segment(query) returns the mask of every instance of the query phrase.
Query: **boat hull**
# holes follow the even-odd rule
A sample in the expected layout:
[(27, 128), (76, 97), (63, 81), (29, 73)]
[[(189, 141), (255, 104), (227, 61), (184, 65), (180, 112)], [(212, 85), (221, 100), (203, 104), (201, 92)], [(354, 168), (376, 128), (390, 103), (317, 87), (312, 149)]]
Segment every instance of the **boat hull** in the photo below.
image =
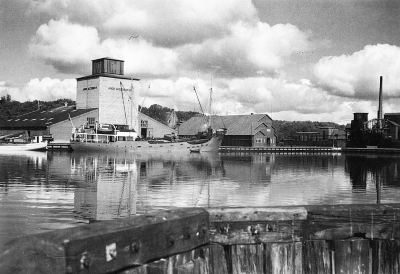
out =
[(209, 140), (203, 143), (179, 142), (170, 142), (154, 143), (146, 141), (128, 141), (106, 142), (90, 142), (70, 141), (71, 148), (75, 151), (80, 152), (127, 152), (131, 153), (142, 152), (171, 152), (178, 151), (180, 152), (185, 151), (190, 152), (195, 150), (201, 152), (218, 152), (218, 151), (223, 139), (223, 136), (214, 136)]
[(46, 150), (47, 148), (47, 143), (30, 143), (26, 144), (1, 144), (0, 147), (0, 153), (8, 153), (18, 151), (35, 151)]

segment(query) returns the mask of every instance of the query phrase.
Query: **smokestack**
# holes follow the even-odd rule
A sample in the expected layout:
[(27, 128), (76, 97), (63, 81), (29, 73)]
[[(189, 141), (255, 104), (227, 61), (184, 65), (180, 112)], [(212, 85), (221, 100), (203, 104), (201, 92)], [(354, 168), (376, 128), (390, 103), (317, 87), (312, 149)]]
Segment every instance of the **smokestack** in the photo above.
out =
[(384, 119), (383, 118), (382, 107), (382, 90), (383, 78), (384, 77), (380, 76), (380, 83), (379, 96), (379, 100), (378, 115), (377, 119), (380, 120)]
[(383, 78), (384, 77), (380, 76), (380, 81), (379, 98), (379, 103), (377, 116), (378, 122), (378, 128), (381, 129), (382, 129), (382, 121), (383, 117), (382, 108), (382, 90)]

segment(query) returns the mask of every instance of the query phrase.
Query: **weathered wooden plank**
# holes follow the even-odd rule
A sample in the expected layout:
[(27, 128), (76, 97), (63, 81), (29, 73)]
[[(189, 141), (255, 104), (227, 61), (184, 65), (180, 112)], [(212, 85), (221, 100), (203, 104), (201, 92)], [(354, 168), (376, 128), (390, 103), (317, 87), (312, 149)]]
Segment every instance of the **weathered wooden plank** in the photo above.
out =
[(299, 232), (299, 237), (303, 239), (323, 239), (327, 240), (344, 239), (355, 237), (363, 237), (373, 239), (383, 239), (400, 238), (400, 208), (399, 204), (373, 205), (354, 205), (314, 206), (308, 207), (308, 220), (302, 223), (302, 228)]
[(187, 208), (162, 212), (149, 216), (136, 216), (131, 218), (95, 223), (90, 225), (19, 238), (6, 245), (4, 250), (0, 255), (0, 273), (30, 273), (31, 269), (36, 269), (34, 273), (106, 273), (134, 265), (141, 265), (151, 260), (190, 250), (209, 242), (208, 223), (209, 217), (207, 212), (200, 208)]
[(274, 274), (302, 274), (302, 242), (295, 242), (293, 243), (269, 243), (265, 244), (265, 263), (266, 269), (265, 273)]
[(351, 239), (347, 240), (333, 241), (335, 267), (336, 273), (351, 274), (366, 274), (370, 273), (370, 251), (369, 240), (361, 239)]
[[(400, 204), (371, 205), (342, 205), (271, 208), (236, 208), (222, 209), (218, 208), (210, 209), (210, 238), (212, 242), (227, 244), (242, 244), (276, 242), (289, 242), (305, 240), (332, 240), (359, 237), (373, 239), (400, 239)], [(287, 210), (287, 213), (282, 213), (281, 210)]]
[(208, 260), (209, 270), (209, 274), (226, 274), (228, 273), (228, 269), (227, 264), (225, 251), (223, 246), (215, 244), (212, 244), (207, 246), (207, 248), (204, 248), (206, 254), (205, 258)]
[(255, 274), (264, 272), (264, 259), (263, 252), (264, 248), (262, 244), (253, 244), (251, 245), (232, 245), (228, 247), (228, 257), (231, 259), (228, 262), (228, 269), (229, 273), (236, 274)]
[(330, 243), (326, 241), (304, 241), (302, 244), (302, 257), (303, 273), (312, 274), (322, 274), (341, 273), (332, 271), (333, 267), (332, 266), (332, 256), (331, 247)]
[(298, 241), (302, 240), (298, 237), (301, 224), (299, 221), (258, 221), (254, 222), (244, 221), (239, 222), (219, 222), (210, 224), (210, 241), (225, 244), (252, 244), (270, 242), (288, 242)]
[(231, 207), (233, 208), (208, 208), (207, 210), (210, 215), (210, 222), (242, 221), (273, 221), (296, 220), (305, 220), (307, 217), (307, 210), (303, 207), (243, 207), (237, 208)]
[(188, 252), (178, 254), (161, 259), (147, 264), (143, 266), (130, 269), (120, 273), (129, 274), (228, 274), (225, 255), (223, 247), (219, 245), (207, 245)]
[(388, 274), (400, 273), (400, 240), (372, 240), (371, 243), (371, 250), (372, 256), (371, 260), (372, 268), (372, 273), (376, 274), (381, 273), (390, 273)]

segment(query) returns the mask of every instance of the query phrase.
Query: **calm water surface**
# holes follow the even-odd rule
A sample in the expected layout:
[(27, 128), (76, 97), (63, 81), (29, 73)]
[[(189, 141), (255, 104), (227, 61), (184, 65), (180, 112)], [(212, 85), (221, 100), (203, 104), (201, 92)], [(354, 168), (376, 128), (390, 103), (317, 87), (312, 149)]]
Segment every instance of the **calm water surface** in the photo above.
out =
[(81, 154), (64, 152), (31, 152), (17, 155), (0, 155), (0, 246), (11, 239), (19, 236), (85, 224), (93, 220), (105, 220), (126, 217), (156, 210), (177, 207), (257, 206), (376, 203), (391, 203), (398, 202), (400, 197), (400, 157), (388, 156), (333, 154), (200, 154), (132, 155)]

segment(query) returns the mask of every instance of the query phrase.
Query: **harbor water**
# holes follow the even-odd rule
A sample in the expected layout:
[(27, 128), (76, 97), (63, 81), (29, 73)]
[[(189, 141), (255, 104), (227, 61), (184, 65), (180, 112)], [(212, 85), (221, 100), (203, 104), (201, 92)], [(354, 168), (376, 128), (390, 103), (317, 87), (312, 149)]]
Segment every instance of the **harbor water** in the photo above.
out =
[(0, 154), (0, 246), (15, 237), (81, 225), (91, 222), (120, 218), (178, 207), (255, 207), (272, 206), (395, 203), (400, 200), (400, 160), (398, 156), (344, 154), (336, 153), (304, 154), (227, 154), (202, 153), (182, 154), (171, 153), (155, 155), (100, 154), (84, 154), (62, 151), (50, 151), (46, 152), (25, 152), (18, 154)]

